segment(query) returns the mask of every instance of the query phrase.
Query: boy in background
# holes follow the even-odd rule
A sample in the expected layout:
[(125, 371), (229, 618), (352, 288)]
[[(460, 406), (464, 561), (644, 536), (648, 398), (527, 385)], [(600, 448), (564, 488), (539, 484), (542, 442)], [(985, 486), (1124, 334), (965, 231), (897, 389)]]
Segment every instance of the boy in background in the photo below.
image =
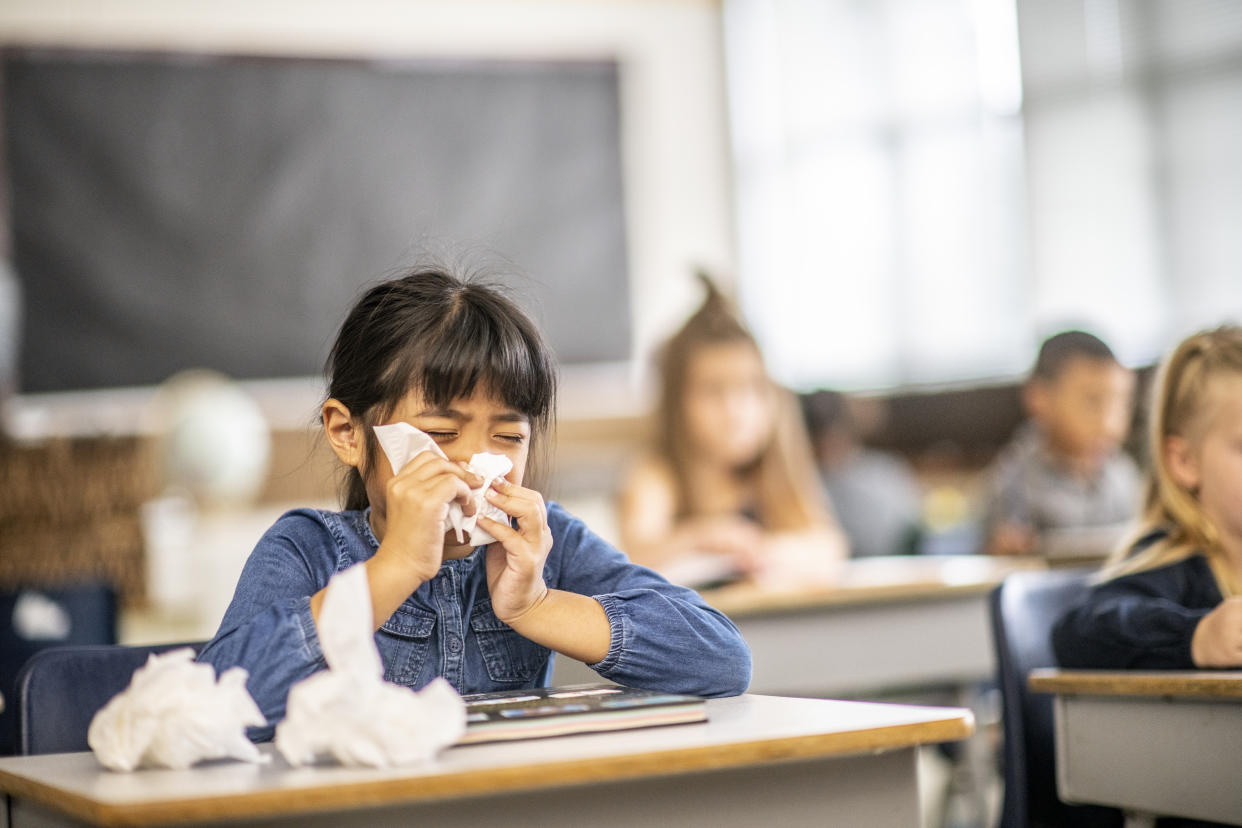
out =
[(986, 553), (1005, 555), (1043, 554), (1055, 557), (1103, 557), (1119, 542), (1139, 510), (1140, 476), (1135, 462), (1120, 449), (1131, 422), (1135, 380), (1133, 373), (1119, 363), (1106, 343), (1089, 333), (1075, 330), (1055, 334), (1042, 344), (1032, 373), (1023, 389), (1023, 403), (1029, 417), (992, 465), (985, 496), (983, 527)]

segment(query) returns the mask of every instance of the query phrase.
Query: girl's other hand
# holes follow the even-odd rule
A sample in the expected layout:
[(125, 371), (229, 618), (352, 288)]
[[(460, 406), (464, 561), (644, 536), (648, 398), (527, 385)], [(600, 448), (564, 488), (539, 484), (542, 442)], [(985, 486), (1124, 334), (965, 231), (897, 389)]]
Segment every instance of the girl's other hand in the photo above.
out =
[(480, 515), (478, 525), (498, 540), (486, 550), (487, 577), (493, 611), (500, 620), (511, 625), (544, 601), (549, 593), (543, 577), (544, 563), (552, 547), (552, 535), (547, 522), (546, 508), (542, 496), (537, 492), (516, 485), (498, 477), (485, 494), (488, 501), (517, 520), (517, 530), (505, 523)]
[(997, 526), (988, 539), (987, 550), (989, 554), (1001, 556), (1025, 556), (1035, 554), (1037, 548), (1038, 540), (1033, 528), (1027, 524), (1014, 522), (1006, 522)]
[(377, 554), (400, 559), (409, 570), (423, 581), (434, 578), (442, 563), (449, 505), (454, 502), (460, 503), (468, 514), (473, 512), (469, 488), (481, 486), (483, 480), (476, 474), (429, 451), (420, 453), (386, 484), (386, 492), (384, 537)]
[(1226, 599), (1200, 621), (1196, 627), (1192, 639), (1192, 658), (1196, 666), (1204, 668), (1215, 667), (1242, 667), (1242, 595)]
[(761, 553), (765, 543), (765, 534), (758, 524), (744, 517), (733, 515), (721, 515), (697, 519), (691, 531), (691, 543), (696, 551), (714, 555), (733, 557), (743, 561), (749, 561)]

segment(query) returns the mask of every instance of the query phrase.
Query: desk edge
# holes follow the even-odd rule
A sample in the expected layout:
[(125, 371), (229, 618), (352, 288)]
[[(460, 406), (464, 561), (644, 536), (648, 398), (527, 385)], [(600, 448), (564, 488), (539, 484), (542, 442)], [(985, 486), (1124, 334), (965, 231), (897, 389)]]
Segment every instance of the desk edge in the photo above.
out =
[[(0, 788), (7, 794), (100, 826), (146, 826), (177, 822), (214, 821), (354, 809), (368, 805), (407, 805), (444, 799), (519, 791), (530, 788), (528, 766), (511, 766), (480, 771), (475, 769), (436, 777), (399, 778), (286, 790), (262, 791), (198, 799), (171, 799), (142, 803), (114, 804), (91, 799), (0, 770)], [(908, 748), (968, 738), (974, 731), (974, 717), (969, 710), (947, 709), (944, 719), (861, 730), (741, 742), (724, 750), (716, 745), (540, 764), (540, 787), (578, 785), (734, 768), (757, 762), (774, 763), (836, 758)]]
[(1219, 672), (1209, 671), (1113, 671), (1043, 668), (1032, 671), (1028, 677), (1028, 687), (1032, 692), (1066, 695), (1087, 695), (1141, 697), (1177, 697), (1230, 700), (1242, 698), (1242, 671)]

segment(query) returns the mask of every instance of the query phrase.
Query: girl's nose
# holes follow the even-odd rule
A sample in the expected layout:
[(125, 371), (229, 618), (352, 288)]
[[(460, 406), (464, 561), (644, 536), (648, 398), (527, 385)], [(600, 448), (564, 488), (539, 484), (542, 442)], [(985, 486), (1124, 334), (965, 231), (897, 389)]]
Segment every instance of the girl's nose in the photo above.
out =
[(467, 438), (463, 435), (453, 442), (451, 448), (446, 453), (450, 461), (464, 465), (468, 465), (472, 457), (478, 453), (486, 453), (488, 449), (484, 440)]

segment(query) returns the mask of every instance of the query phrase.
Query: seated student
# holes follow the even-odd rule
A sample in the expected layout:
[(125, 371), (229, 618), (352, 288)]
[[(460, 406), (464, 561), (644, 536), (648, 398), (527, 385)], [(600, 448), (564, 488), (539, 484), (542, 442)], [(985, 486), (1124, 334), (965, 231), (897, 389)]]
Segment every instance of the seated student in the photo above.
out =
[(619, 501), (619, 527), (623, 547), (632, 560), (661, 571), (674, 580), (698, 586), (748, 575), (760, 580), (829, 579), (848, 549), (814, 474), (810, 448), (792, 395), (776, 386), (768, 376), (756, 342), (731, 305), (706, 277), (702, 277), (708, 294), (702, 306), (666, 344), (660, 356), (661, 389), (656, 414), (654, 448), (637, 462), (622, 485)]
[(1176, 348), (1160, 370), (1151, 412), (1151, 470), (1138, 540), (1117, 552), (1103, 573), (1104, 580), (1054, 626), (1052, 641), (1059, 665), (1074, 668), (1189, 669), (1211, 667), (1242, 667), (1242, 327), (1224, 327), (1190, 336)]
[(802, 396), (801, 402), (822, 482), (848, 539), (852, 557), (863, 557), (916, 552), (919, 540), (922, 510), (921, 488), (909, 464), (898, 455), (869, 447), (862, 442), (853, 401), (841, 392), (821, 390)]
[[(328, 397), (321, 410), (325, 438), (349, 471), (345, 511), (297, 510), (286, 513), (266, 532), (248, 559), (218, 631), (198, 657), (220, 671), (239, 665), (249, 671), (248, 689), (269, 722), (253, 738), (270, 738), (292, 685), (327, 666), (320, 647), (322, 599), (332, 574), (361, 563), (370, 584), (375, 636), (387, 680), (417, 689), (441, 675), (463, 694), (546, 684), (554, 651), (588, 663), (604, 678), (636, 687), (707, 696), (739, 695), (750, 682), (750, 652), (733, 624), (694, 593), (632, 563), (578, 520), (528, 486), (527, 463), (554, 411), (556, 375), (552, 355), (531, 321), (508, 299), (492, 287), (433, 268), (423, 268), (368, 290), (346, 316), (328, 360)], [(483, 484), (465, 465), (476, 452), (505, 455), (513, 469), (490, 486), (485, 498), (512, 518), (506, 523), (479, 516), (478, 525), (497, 541), (477, 548), (458, 540), (447, 524), (450, 503), (474, 515), (470, 489)], [(402, 421), (430, 435), (447, 457), (424, 450), (396, 473), (381, 453), (371, 427)]]
[(993, 464), (986, 487), (983, 524), (985, 552), (1003, 555), (1042, 554), (1076, 556), (1104, 555), (1118, 543), (1138, 510), (1140, 476), (1135, 462), (1119, 448), (1129, 430), (1135, 381), (1132, 372), (1118, 363), (1109, 347), (1095, 336), (1081, 331), (1067, 331), (1048, 338), (1041, 347), (1033, 371), (1023, 390), (1023, 401), (1030, 418)]

